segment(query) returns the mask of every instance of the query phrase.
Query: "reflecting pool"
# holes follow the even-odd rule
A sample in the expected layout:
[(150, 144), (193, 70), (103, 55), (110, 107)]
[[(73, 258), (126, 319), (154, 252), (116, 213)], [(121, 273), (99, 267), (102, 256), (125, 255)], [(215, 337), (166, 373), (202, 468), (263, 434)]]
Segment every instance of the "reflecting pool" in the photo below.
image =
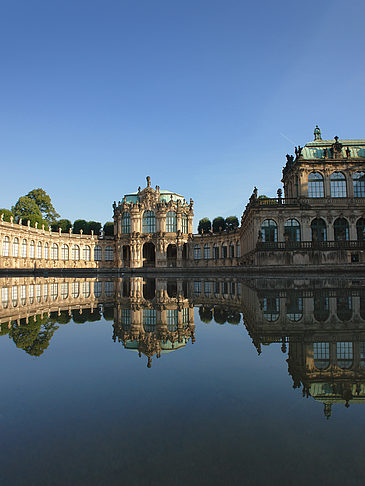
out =
[(365, 480), (364, 444), (365, 400), (365, 280), (340, 278), (252, 279), (225, 276), (177, 278), (137, 277), (49, 278), (18, 277), (0, 279), (0, 362), (1, 366), (0, 419), (0, 483), (12, 485), (85, 485), (143, 485), (342, 484), (363, 484)]

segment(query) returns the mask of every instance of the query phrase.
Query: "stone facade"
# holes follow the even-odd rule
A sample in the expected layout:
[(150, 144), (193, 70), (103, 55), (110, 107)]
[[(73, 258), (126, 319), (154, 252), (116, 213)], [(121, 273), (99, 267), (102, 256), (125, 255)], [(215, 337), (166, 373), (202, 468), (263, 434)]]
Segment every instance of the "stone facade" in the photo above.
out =
[(269, 265), (313, 264), (326, 264), (365, 262), (365, 140), (340, 140), (336, 136), (334, 140), (322, 140), (317, 126), (314, 140), (303, 147), (296, 147), (296, 157), (287, 155), (287, 162), (283, 170), (284, 198), (280, 188), (276, 199), (259, 198), (255, 189), (243, 214), (241, 224), (242, 264)]

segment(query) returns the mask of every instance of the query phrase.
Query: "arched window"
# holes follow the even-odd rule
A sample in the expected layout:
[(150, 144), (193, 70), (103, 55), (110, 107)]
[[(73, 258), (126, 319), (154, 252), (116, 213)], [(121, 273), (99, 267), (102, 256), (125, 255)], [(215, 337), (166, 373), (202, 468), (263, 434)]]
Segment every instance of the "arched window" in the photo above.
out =
[(86, 245), (83, 249), (83, 260), (88, 261), (90, 261), (91, 257), (91, 251), (90, 246)]
[(240, 257), (240, 242), (237, 242), (236, 245), (236, 257)]
[(277, 225), (275, 221), (271, 219), (267, 219), (266, 221), (265, 219), (261, 225), (261, 228), (262, 242), (277, 242)]
[(263, 300), (263, 314), (265, 318), (267, 321), (272, 322), (276, 321), (279, 317), (280, 313), (280, 301), (279, 297), (274, 296), (272, 297), (265, 297)]
[(9, 255), (10, 240), (8, 236), (5, 236), (3, 240), (3, 249), (2, 254), (4, 257), (8, 257)]
[(27, 256), (27, 240), (23, 239), (22, 244), (22, 258), (26, 258)]
[(346, 197), (347, 195), (346, 184), (346, 180), (345, 175), (341, 172), (333, 172), (330, 178), (331, 194), (332, 198), (339, 198)]
[(227, 250), (227, 246), (223, 244), (221, 247), (221, 257), (223, 258), (227, 258), (228, 251)]
[(348, 221), (344, 218), (337, 218), (334, 223), (334, 237), (335, 241), (348, 241), (349, 239), (349, 226)]
[(145, 211), (143, 215), (143, 220), (142, 229), (143, 233), (154, 233), (155, 231), (155, 215), (153, 211)]
[(201, 249), (199, 245), (195, 245), (194, 248), (194, 259), (196, 260), (200, 260), (201, 258)]
[(61, 248), (61, 259), (64, 260), (69, 260), (69, 249), (68, 245), (64, 244), (63, 244)]
[(95, 298), (99, 298), (101, 297), (102, 289), (102, 282), (98, 281), (95, 281), (94, 284), (94, 294)]
[(102, 259), (102, 250), (100, 246), (95, 246), (94, 249), (94, 260), (97, 261), (101, 261)]
[(284, 229), (284, 235), (287, 241), (292, 242), (297, 242), (301, 241), (301, 235), (300, 226), (299, 222), (295, 219), (289, 219), (285, 222)]
[(28, 291), (29, 299), (29, 303), (32, 304), (34, 303), (34, 285), (32, 284), (30, 285), (29, 286)]
[(51, 248), (51, 260), (58, 260), (58, 245), (54, 243)]
[(17, 307), (18, 303), (18, 287), (16, 286), (12, 286), (12, 293), (11, 291), (12, 303), (13, 307)]
[(364, 241), (365, 239), (365, 220), (364, 218), (360, 218), (357, 222), (356, 225), (357, 233), (357, 237), (358, 241)]
[(143, 309), (143, 327), (145, 332), (152, 332), (155, 330), (156, 322), (156, 310), (154, 309)]
[(72, 298), (76, 298), (79, 297), (79, 282), (72, 282), (71, 287), (71, 294)]
[(219, 259), (219, 248), (217, 244), (214, 244), (213, 249), (213, 257), (215, 260)]
[[(51, 300), (56, 300), (58, 296), (58, 283), (51, 283), (50, 288), (50, 294)], [(51, 249), (51, 253), (52, 251), (53, 246)]]
[(72, 248), (72, 260), (74, 260), (76, 261), (80, 259), (80, 249), (78, 245), (74, 245)]
[(337, 315), (338, 319), (344, 322), (348, 321), (351, 319), (352, 315), (352, 299), (351, 295), (341, 295), (336, 298), (337, 309)]
[(105, 260), (108, 261), (113, 261), (113, 248), (109, 246), (105, 248)]
[(20, 286), (20, 299), (21, 305), (25, 305), (26, 303), (26, 287), (27, 286), (24, 285)]
[(68, 289), (68, 284), (67, 282), (63, 282), (62, 284), (61, 282), (61, 288), (60, 293), (61, 299), (65, 299), (64, 300), (68, 298), (68, 294), (69, 290)]
[(204, 259), (210, 259), (210, 246), (207, 244), (205, 244), (204, 247)]
[(48, 243), (45, 243), (44, 248), (44, 259), (48, 260), (49, 256), (49, 247)]
[(299, 321), (302, 318), (303, 314), (303, 299), (302, 295), (299, 295), (296, 293), (287, 292), (286, 305), (286, 314), (289, 320), (295, 322)]
[(353, 361), (353, 343), (351, 342), (337, 342), (336, 345), (337, 363), (340, 368), (347, 369), (352, 367)]
[(127, 212), (123, 212), (121, 220), (121, 230), (122, 234), (129, 234), (131, 230), (131, 221), (130, 214)]
[(328, 296), (320, 294), (314, 295), (314, 303), (313, 301), (314, 310), (313, 314), (315, 319), (320, 322), (322, 322), (326, 321), (329, 317), (330, 313), (329, 308), (329, 300)]
[(172, 211), (168, 211), (170, 212), (167, 212), (166, 223), (166, 231), (171, 233), (176, 233), (177, 229), (177, 219), (176, 212)]
[(40, 259), (42, 258), (42, 243), (40, 242), (38, 242), (37, 247), (37, 258)]
[(35, 259), (35, 244), (33, 240), (30, 241), (29, 253), (29, 257), (33, 259), (34, 257)]
[(181, 229), (182, 233), (187, 234), (188, 232), (188, 218), (186, 214), (182, 214), (182, 227)]
[(7, 308), (8, 308), (9, 294), (8, 287), (3, 287), (2, 290), (2, 305), (4, 309)]
[(354, 196), (355, 197), (365, 197), (365, 173), (363, 172), (356, 172), (353, 176)]
[(13, 257), (18, 257), (19, 253), (19, 240), (16, 236), (13, 241), (13, 252), (12, 250)]
[(316, 218), (312, 221), (311, 226), (312, 242), (321, 241), (326, 241), (327, 237), (326, 224), (324, 220), (320, 218)]
[(317, 369), (323, 369), (321, 370), (328, 368), (328, 367), (330, 363), (330, 347), (328, 342), (316, 342), (318, 343), (313, 343), (313, 352), (314, 364)]
[(234, 258), (235, 254), (235, 247), (233, 243), (230, 243), (229, 250), (229, 256), (230, 258)]
[(315, 198), (324, 197), (324, 179), (322, 174), (318, 172), (313, 172), (309, 174), (308, 179), (308, 197), (311, 198)]
[(84, 282), (83, 283), (82, 290), (83, 296), (84, 298), (88, 298), (90, 295), (90, 282), (88, 281)]

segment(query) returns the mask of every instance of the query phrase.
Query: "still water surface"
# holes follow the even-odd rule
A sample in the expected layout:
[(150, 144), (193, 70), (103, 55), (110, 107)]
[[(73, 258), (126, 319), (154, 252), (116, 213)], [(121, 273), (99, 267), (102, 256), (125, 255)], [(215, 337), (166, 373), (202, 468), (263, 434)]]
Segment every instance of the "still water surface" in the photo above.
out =
[(0, 280), (0, 365), (0, 483), (15, 485), (101, 485), (178, 485), (345, 484), (365, 484), (364, 442), (365, 382), (365, 280), (253, 279), (225, 278), (169, 279), (160, 277), (145, 279), (141, 277), (110, 279), (5, 278)]

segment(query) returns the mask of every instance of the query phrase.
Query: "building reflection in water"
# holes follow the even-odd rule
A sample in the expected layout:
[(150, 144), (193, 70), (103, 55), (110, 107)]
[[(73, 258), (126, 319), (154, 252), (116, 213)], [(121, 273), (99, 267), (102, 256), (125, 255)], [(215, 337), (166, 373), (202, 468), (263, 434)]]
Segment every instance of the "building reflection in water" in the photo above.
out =
[(330, 417), (332, 403), (342, 403), (347, 407), (352, 403), (365, 402), (365, 281), (309, 279), (246, 279), (218, 277), (185, 280), (181, 278), (96, 278), (44, 278), (18, 277), (0, 279), (0, 335), (8, 335), (19, 348), (34, 356), (40, 356), (46, 349), (59, 327), (71, 321), (81, 323), (105, 319), (113, 322), (113, 340), (122, 344), (125, 349), (135, 351), (147, 357), (147, 367), (151, 366), (153, 358), (182, 348), (195, 341), (194, 307), (198, 307), (200, 320), (204, 323), (214, 321), (218, 324), (239, 324), (242, 318), (259, 355), (267, 345), (280, 342), (283, 353), (288, 353), (287, 365), (295, 388), (301, 388), (304, 397), (311, 397), (323, 403), (325, 415)]

